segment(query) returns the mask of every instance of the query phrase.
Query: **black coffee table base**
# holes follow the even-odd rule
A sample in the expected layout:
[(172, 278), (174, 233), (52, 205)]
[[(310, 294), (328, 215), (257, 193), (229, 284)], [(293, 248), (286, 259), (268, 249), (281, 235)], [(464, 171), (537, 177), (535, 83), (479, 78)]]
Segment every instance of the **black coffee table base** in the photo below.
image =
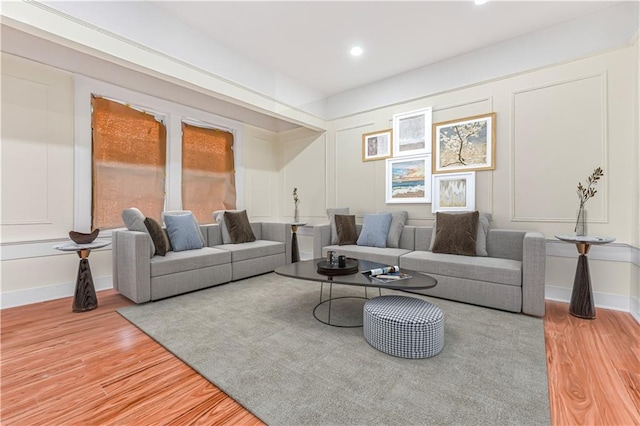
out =
[[(323, 301), (323, 290), (324, 282), (321, 283), (320, 296), (320, 302), (314, 307), (313, 311), (313, 315), (316, 320), (326, 325), (342, 328), (358, 328), (363, 326), (362, 323), (354, 325), (350, 325), (331, 323), (331, 317), (332, 301), (343, 299), (359, 299), (368, 300), (367, 287), (365, 287), (365, 297), (357, 296), (348, 296), (332, 297), (332, 290), (333, 282), (328, 281), (329, 287), (329, 298)], [(317, 312), (316, 312), (319, 307), (328, 303), (328, 308), (327, 317), (326, 321), (318, 316)], [(378, 288), (379, 292), (379, 296), (381, 296), (381, 288)]]

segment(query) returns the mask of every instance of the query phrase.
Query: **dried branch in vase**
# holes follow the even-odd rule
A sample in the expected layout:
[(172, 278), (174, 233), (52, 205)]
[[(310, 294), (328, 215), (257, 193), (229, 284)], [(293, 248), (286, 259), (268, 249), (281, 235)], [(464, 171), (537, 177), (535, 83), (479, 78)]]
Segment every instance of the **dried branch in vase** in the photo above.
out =
[(600, 179), (604, 174), (603, 170), (598, 166), (593, 172), (587, 179), (587, 187), (583, 186), (582, 182), (579, 182), (577, 188), (577, 193), (579, 197), (580, 203), (580, 208), (583, 208), (585, 203), (592, 197), (597, 193), (597, 191), (594, 186), (596, 185)]

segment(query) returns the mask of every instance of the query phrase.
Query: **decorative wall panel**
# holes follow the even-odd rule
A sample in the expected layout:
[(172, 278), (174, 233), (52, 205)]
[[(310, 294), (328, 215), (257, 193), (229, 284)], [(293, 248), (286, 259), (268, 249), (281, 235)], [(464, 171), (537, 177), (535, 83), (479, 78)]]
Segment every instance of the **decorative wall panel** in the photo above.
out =
[(575, 220), (579, 202), (576, 192), (577, 183), (586, 179), (596, 167), (601, 166), (605, 171), (605, 177), (598, 185), (599, 193), (587, 203), (589, 222), (602, 222), (606, 220), (607, 193), (606, 189), (607, 159), (606, 103), (606, 74), (599, 74), (514, 92), (512, 96), (512, 139), (511, 143), (512, 155), (511, 167), (512, 171), (511, 197), (512, 201), (512, 220), (538, 222), (571, 222)]
[(47, 86), (34, 81), (3, 75), (2, 104), (2, 225), (50, 224), (48, 208), (48, 174), (49, 166), (48, 151), (47, 124), (49, 119)]

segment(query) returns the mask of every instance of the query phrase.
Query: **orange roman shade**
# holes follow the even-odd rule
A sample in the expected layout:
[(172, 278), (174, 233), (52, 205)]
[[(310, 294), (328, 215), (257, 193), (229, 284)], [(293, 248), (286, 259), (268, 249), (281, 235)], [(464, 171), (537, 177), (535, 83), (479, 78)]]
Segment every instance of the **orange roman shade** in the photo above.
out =
[(164, 207), (166, 154), (166, 127), (152, 115), (104, 98), (92, 96), (92, 184), (93, 188), (92, 211), (92, 228), (114, 228), (123, 226), (121, 215), (122, 210), (131, 207), (137, 207), (144, 215), (159, 220)]
[(192, 211), (199, 223), (213, 223), (212, 213), (217, 210), (236, 209), (235, 175), (233, 149), (234, 138), (232, 133), (226, 131), (201, 127), (182, 122), (182, 197), (183, 209)]

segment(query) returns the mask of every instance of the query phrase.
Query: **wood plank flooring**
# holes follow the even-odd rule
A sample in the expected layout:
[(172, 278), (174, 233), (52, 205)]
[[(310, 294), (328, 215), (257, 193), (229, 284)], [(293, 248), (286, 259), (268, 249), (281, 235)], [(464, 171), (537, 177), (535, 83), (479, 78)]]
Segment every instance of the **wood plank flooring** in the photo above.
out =
[[(254, 425), (262, 422), (114, 311), (131, 303), (112, 289), (98, 293), (99, 306), (96, 310), (83, 313), (71, 313), (71, 298), (1, 310), (0, 421), (2, 425), (103, 425), (107, 424), (130, 425), (165, 424)], [(640, 425), (640, 327), (629, 314), (598, 309), (596, 321), (582, 320), (569, 316), (567, 304), (548, 301), (545, 328), (551, 415), (553, 425)]]
[(547, 301), (544, 321), (550, 403), (553, 424), (562, 425), (640, 425), (640, 325), (627, 313), (596, 308), (596, 320), (584, 320), (568, 315), (568, 304)]

